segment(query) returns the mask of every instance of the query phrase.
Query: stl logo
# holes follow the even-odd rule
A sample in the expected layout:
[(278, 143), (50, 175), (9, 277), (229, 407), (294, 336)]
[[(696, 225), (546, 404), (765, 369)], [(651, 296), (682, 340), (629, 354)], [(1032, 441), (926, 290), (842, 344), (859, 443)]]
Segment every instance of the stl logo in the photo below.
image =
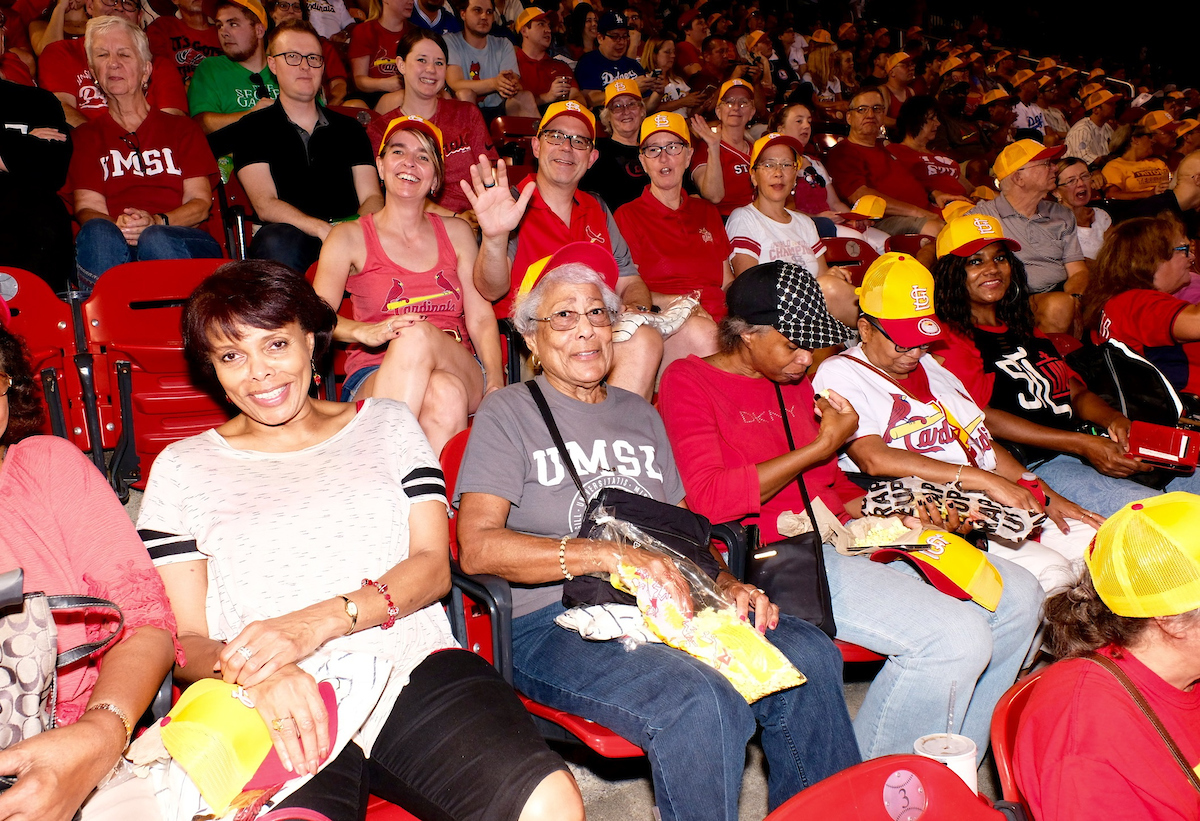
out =
[(577, 102), (572, 100), (564, 102), (564, 108), (568, 110), (575, 111), (581, 111), (581, 108)]
[(914, 310), (922, 311), (931, 309), (932, 305), (929, 297), (927, 289), (918, 285), (913, 285), (911, 291), (911, 296), (913, 303)]
[(980, 216), (975, 218), (973, 221), (973, 227), (982, 234), (994, 234), (996, 231), (992, 221), (984, 217)]
[(670, 123), (670, 118), (664, 114), (660, 113), (655, 115), (654, 120), (654, 125), (659, 128), (668, 126)]

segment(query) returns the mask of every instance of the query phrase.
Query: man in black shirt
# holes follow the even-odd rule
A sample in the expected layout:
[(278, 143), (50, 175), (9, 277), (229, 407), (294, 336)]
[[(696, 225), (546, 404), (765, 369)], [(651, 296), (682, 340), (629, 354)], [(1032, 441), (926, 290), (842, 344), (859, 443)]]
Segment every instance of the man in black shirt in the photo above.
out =
[(323, 60), (321, 44), (309, 23), (291, 20), (273, 30), (267, 40), (267, 60), (280, 85), (279, 99), (271, 107), (246, 115), (239, 124), (233, 155), (235, 170), (251, 201), (258, 219), (266, 223), (250, 242), (249, 257), (278, 260), (303, 273), (319, 256), (322, 242), (336, 221), (378, 211), (384, 203), (368, 135), (356, 120), (328, 110), (316, 102), (321, 88)]

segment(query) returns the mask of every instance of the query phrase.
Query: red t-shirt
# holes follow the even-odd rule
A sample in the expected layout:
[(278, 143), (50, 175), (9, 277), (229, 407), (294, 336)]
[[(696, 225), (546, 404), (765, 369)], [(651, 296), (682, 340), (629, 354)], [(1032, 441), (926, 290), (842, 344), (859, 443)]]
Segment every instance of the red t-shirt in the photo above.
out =
[(986, 407), (990, 402), (995, 378), (993, 374), (985, 373), (981, 355), (973, 340), (960, 334), (943, 322), (942, 327), (944, 335), (931, 353), (943, 360), (942, 364), (957, 377), (967, 389), (972, 400), (981, 408)]
[(114, 121), (107, 111), (73, 131), (74, 148), (70, 166), (68, 184), (71, 188), (95, 191), (106, 197), (109, 216), (115, 219), (127, 207), (135, 207), (154, 213), (166, 212), (179, 207), (183, 201), (183, 184), (186, 179), (217, 174), (217, 166), (203, 132), (190, 118), (166, 113), (152, 109), (135, 133), (130, 134)]
[(698, 289), (702, 306), (717, 321), (726, 315), (727, 308), (722, 287), (726, 261), (732, 251), (719, 213), (715, 206), (703, 199), (685, 196), (679, 210), (672, 210), (657, 199), (648, 186), (639, 197), (618, 209), (614, 216), (619, 229), (629, 246), (633, 260), (650, 291), (669, 294), (688, 294)]
[[(689, 508), (717, 522), (749, 517), (745, 522), (759, 524), (764, 543), (780, 540), (776, 522), (781, 511), (803, 511), (803, 500), (795, 482), (790, 482), (771, 499), (761, 502), (757, 465), (789, 451), (773, 382), (766, 378), (755, 378), (724, 372), (693, 355), (671, 364), (664, 373), (659, 394), (659, 407), (687, 494)], [(843, 522), (849, 519), (844, 504), (863, 495), (863, 491), (847, 479), (833, 456), (805, 470), (804, 480), (811, 497), (819, 497)], [(806, 377), (797, 384), (781, 386), (794, 441), (799, 445), (815, 440), (820, 426), (814, 414), (814, 392)]]
[[(74, 97), (77, 110), (89, 119), (95, 119), (107, 111), (107, 103), (103, 94), (90, 72), (84, 50), (84, 38), (58, 41), (47, 46), (38, 62), (40, 86), (54, 93), (66, 93)], [(172, 63), (157, 57), (153, 60), (153, 69), (146, 97), (151, 107), (155, 109), (170, 108), (188, 112), (187, 95), (179, 75)]]
[(522, 86), (536, 96), (548, 93), (555, 79), (562, 75), (568, 77), (572, 88), (578, 87), (574, 74), (569, 65), (562, 61), (553, 58), (546, 54), (541, 60), (536, 60), (530, 57), (520, 48), (515, 48), (516, 55)]
[(1154, 363), (1178, 390), (1200, 394), (1200, 342), (1178, 343), (1171, 332), (1175, 319), (1189, 304), (1169, 294), (1149, 289), (1137, 289), (1118, 294), (1105, 303), (1097, 334), (1101, 340), (1114, 339), (1125, 344)]
[[(750, 157), (721, 140), (720, 145), (720, 165), (724, 182), (724, 199), (716, 205), (722, 217), (727, 217), (734, 209), (750, 204), (754, 198), (754, 191), (750, 176)], [(697, 139), (691, 166), (693, 173), (699, 166), (708, 164), (709, 157), (707, 144)]]
[(398, 43), (408, 27), (407, 23), (399, 32), (393, 32), (384, 28), (378, 20), (370, 20), (358, 24), (353, 28), (348, 53), (350, 60), (365, 56), (370, 57), (368, 77), (380, 79), (395, 76), (398, 72), (396, 60)]
[(841, 199), (852, 204), (854, 193), (864, 185), (876, 190), (887, 196), (926, 210), (931, 208), (926, 189), (881, 145), (868, 148), (843, 140), (830, 150), (826, 164), (835, 182), (836, 191)]
[(929, 192), (937, 191), (964, 196), (968, 193), (962, 182), (960, 167), (955, 160), (947, 156), (924, 151), (920, 151), (899, 143), (894, 143), (887, 146), (888, 152)]
[(685, 39), (676, 43), (676, 53), (675, 66), (680, 72), (689, 65), (696, 63), (703, 65), (700, 50)]
[(214, 25), (198, 30), (190, 27), (181, 18), (171, 16), (157, 18), (146, 30), (152, 54), (157, 58), (168, 60), (175, 66), (183, 82), (189, 82), (197, 65), (206, 57), (219, 55), (223, 53)]
[[(1098, 817), (1147, 821), (1189, 821), (1200, 817), (1200, 797), (1154, 728), (1111, 672), (1084, 658), (1057, 662), (1043, 673), (1020, 717), (1012, 759), (1016, 780), (1035, 817), (1041, 821), (1089, 821)], [(1200, 762), (1200, 687), (1188, 693), (1166, 682), (1126, 650), (1116, 662), (1133, 681), (1194, 769)], [(1115, 651), (1111, 646), (1100, 651), (1112, 657)]]
[(23, 60), (17, 55), (10, 51), (0, 55), (0, 76), (11, 82), (31, 87), (35, 86), (34, 80)]

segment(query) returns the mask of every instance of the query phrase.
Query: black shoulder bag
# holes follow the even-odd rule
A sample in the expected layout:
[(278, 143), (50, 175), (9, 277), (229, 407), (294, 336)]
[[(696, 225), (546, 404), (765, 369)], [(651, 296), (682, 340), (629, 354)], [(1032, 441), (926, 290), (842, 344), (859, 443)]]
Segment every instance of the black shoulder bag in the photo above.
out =
[[(764, 590), (783, 612), (803, 619), (818, 627), (832, 638), (837, 634), (823, 554), (823, 545), (801, 470), (796, 480), (812, 530), (768, 545), (761, 545), (746, 557), (746, 582)], [(781, 388), (776, 382), (775, 387), (789, 450), (796, 450)]]
[[(594, 538), (601, 525), (596, 523), (597, 511), (602, 507), (608, 510), (618, 519), (631, 523), (695, 564), (714, 581), (721, 569), (710, 550), (711, 524), (705, 517), (683, 508), (614, 487), (605, 487), (589, 500), (545, 397), (536, 382), (530, 380), (526, 384), (547, 426), (565, 469), (569, 472), (583, 499), (588, 501), (578, 538)], [(633, 597), (614, 588), (610, 583), (595, 576), (583, 575), (565, 581), (562, 604), (567, 607), (609, 603), (636, 604)]]

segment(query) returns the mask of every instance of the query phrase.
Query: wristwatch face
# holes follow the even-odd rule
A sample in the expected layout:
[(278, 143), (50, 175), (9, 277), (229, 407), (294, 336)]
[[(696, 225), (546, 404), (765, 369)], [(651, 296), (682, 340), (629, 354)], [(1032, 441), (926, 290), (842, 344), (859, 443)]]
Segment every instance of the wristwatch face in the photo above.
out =
[(352, 620), (356, 620), (359, 613), (359, 609), (357, 604), (354, 601), (347, 598), (345, 601), (345, 610), (347, 614)]

